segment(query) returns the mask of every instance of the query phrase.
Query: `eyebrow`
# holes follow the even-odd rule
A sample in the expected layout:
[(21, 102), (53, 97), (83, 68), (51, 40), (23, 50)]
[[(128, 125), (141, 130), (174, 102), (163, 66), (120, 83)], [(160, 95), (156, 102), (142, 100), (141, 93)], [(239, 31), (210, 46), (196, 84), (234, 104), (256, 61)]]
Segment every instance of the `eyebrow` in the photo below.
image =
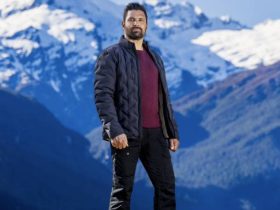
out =
[(147, 18), (143, 15), (139, 15), (137, 16), (128, 16), (128, 18)]

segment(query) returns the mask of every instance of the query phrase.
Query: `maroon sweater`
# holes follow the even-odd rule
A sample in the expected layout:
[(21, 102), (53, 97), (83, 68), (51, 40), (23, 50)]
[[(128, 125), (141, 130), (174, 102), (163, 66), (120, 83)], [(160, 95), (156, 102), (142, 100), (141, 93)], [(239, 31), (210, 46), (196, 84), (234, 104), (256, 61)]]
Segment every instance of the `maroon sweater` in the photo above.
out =
[(159, 116), (158, 111), (159, 111), (158, 102), (158, 85), (159, 73), (157, 68), (152, 59), (146, 50), (137, 50), (137, 54), (139, 59), (140, 70), (141, 82), (141, 100), (142, 122), (142, 126), (145, 128), (153, 128), (160, 127), (161, 125)]

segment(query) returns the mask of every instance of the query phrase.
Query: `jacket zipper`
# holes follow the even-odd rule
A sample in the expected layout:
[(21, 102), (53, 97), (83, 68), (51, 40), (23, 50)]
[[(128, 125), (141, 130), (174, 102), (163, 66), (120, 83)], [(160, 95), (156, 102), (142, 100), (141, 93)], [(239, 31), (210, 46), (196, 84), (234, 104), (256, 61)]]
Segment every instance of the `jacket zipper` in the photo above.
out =
[(133, 44), (133, 48), (136, 59), (137, 66), (138, 82), (138, 92), (139, 106), (138, 104), (139, 119), (138, 123), (139, 129), (139, 138), (141, 141), (142, 137), (142, 118), (141, 114), (142, 116), (141, 108), (142, 104), (141, 103), (141, 77), (139, 64), (137, 52), (135, 47)]
[[(169, 100), (170, 102), (171, 103), (170, 99), (168, 100), (166, 93), (167, 93), (167, 90), (164, 90), (164, 86), (162, 84), (162, 87), (164, 91), (164, 95), (166, 99), (167, 106), (168, 112), (168, 118), (170, 122), (169, 124), (172, 128), (172, 130), (174, 137), (176, 136), (175, 129), (173, 123), (173, 119), (171, 117), (171, 107), (169, 106)], [(162, 80), (164, 78), (161, 78), (161, 79)], [(163, 76), (161, 75), (160, 73), (161, 77)]]

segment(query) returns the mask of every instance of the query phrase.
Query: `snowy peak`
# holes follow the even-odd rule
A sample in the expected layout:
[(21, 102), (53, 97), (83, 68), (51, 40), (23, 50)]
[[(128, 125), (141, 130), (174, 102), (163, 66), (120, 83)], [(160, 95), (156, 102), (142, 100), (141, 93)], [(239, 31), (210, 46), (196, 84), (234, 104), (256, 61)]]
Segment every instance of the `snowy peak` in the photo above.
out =
[(262, 65), (266, 66), (271, 65), (275, 63), (280, 60), (280, 20), (269, 20), (265, 22), (257, 25), (253, 29), (231, 30), (219, 30), (210, 32), (206, 32), (199, 37), (191, 41), (196, 44), (209, 47), (210, 50), (215, 53), (222, 58), (232, 63), (236, 66), (242, 68), (250, 69), (254, 69)]
[(36, 0), (10, 0), (8, 1), (1, 1), (0, 4), (0, 17), (5, 17), (14, 12), (29, 8), (30, 7), (32, 6), (35, 1)]
[[(230, 19), (208, 18), (199, 7), (193, 5), (186, 1), (180, 3), (176, 3), (169, 1), (157, 1), (151, 4), (151, 2), (145, 3), (149, 16), (149, 28), (147, 34), (147, 39), (152, 40), (153, 45), (160, 46), (160, 52), (164, 59), (171, 89), (175, 88), (172, 93), (178, 93), (177, 88), (187, 81), (183, 81), (184, 70), (185, 70), (192, 74), (199, 85), (206, 86), (210, 83), (226, 78), (229, 73), (232, 73), (240, 70), (219, 57), (215, 54), (204, 47), (192, 44), (191, 40), (199, 36), (206, 31), (209, 31), (221, 29), (230, 29), (237, 30), (244, 27), (236, 21)], [(179, 96), (176, 94), (175, 98)]]
[(233, 20), (227, 16), (223, 16), (219, 18), (208, 18), (203, 12), (201, 8), (188, 2), (188, 1), (175, 2), (164, 0), (156, 0), (154, 1), (144, 1), (144, 4), (148, 10), (149, 15), (153, 22), (157, 27), (165, 30), (177, 28), (179, 29), (178, 31), (189, 29), (199, 29), (203, 27), (210, 27), (223, 28), (228, 25), (234, 28), (243, 26), (237, 21)]
[(0, 30), (0, 36), (5, 37), (12, 37), (16, 34), (30, 28), (38, 29), (39, 30), (47, 27), (48, 34), (52, 36), (58, 40), (66, 44), (70, 41), (75, 41), (75, 35), (68, 31), (72, 30), (83, 29), (87, 31), (92, 31), (94, 28), (94, 24), (90, 23), (90, 22), (76, 16), (75, 14), (58, 9), (51, 10), (46, 3), (42, 5), (26, 10), (22, 12), (11, 15), (5, 19), (0, 20), (1, 29)]
[[(34, 97), (48, 108), (59, 119), (67, 126), (82, 132), (91, 128), (96, 125), (95, 114), (92, 105), (90, 88), (88, 88), (92, 82), (92, 68), (97, 57), (105, 43), (112, 43), (115, 37), (120, 35), (121, 27), (117, 27), (119, 19), (114, 16), (116, 13), (121, 14), (118, 7), (106, 0), (102, 1), (84, 0), (79, 1), (73, 0), (66, 1), (60, 0), (38, 0), (34, 1), (28, 0), (14, 0), (12, 1), (0, 1), (1, 16), (0, 21), (0, 86), (6, 88), (14, 90), (26, 95), (30, 95)], [(81, 115), (84, 113), (83, 122), (72, 126), (74, 121), (77, 122), (77, 118), (74, 113)], [(88, 127), (83, 123), (88, 120)], [(83, 111), (80, 113), (81, 106)], [(82, 105), (79, 101), (83, 101)]]
[(144, 0), (144, 4), (145, 3), (149, 5), (155, 6), (161, 3), (165, 3), (167, 1), (163, 0)]
[[(111, 14), (113, 16), (119, 16), (122, 14), (119, 11), (121, 7), (113, 3), (109, 0), (95, 1), (97, 0), (79, 0), (81, 1), (73, 0), (66, 0), (68, 1), (62, 0), (36, 0), (36, 3), (40, 5), (41, 4), (47, 4), (51, 6), (61, 8), (65, 10), (71, 11), (75, 13), (80, 16), (94, 17), (101, 16), (105, 17), (109, 15), (110, 18)], [(87, 15), (86, 16), (87, 13), (91, 13)]]
[[(30, 1), (16, 1), (15, 0), (7, 6), (3, 1), (0, 5), (3, 18), (0, 19), (0, 37), (2, 38), (0, 42), (0, 84), (7, 88), (9, 80), (13, 78), (15, 82), (15, 89), (19, 90), (25, 86), (34, 82), (38, 82), (42, 79), (50, 85), (56, 92), (60, 91), (63, 78), (61, 74), (53, 71), (58, 64), (53, 62), (64, 57), (62, 62), (67, 69), (75, 72), (77, 68), (93, 62), (96, 57), (98, 45), (94, 37), (96, 27), (94, 23), (69, 11), (52, 7), (44, 3), (38, 5), (38, 2)], [(6, 63), (11, 63), (7, 69)], [(64, 79), (68, 76), (64, 73)], [(51, 62), (45, 65), (47, 61)], [(75, 62), (75, 67), (72, 63)]]
[(149, 10), (150, 18), (153, 19), (153, 22), (156, 27), (167, 30), (167, 29), (176, 28), (184, 29), (192, 27), (199, 27), (203, 25), (203, 24), (207, 19), (207, 18), (203, 13), (201, 9), (189, 3), (185, 2), (178, 4), (174, 4), (168, 1), (145, 1), (144, 3), (148, 9)]

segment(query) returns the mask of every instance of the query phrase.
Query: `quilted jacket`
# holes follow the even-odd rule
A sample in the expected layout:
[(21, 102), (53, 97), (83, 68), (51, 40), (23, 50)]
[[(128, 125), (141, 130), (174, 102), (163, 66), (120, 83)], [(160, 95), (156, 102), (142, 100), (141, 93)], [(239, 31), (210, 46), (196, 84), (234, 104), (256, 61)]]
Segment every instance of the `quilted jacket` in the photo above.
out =
[[(125, 133), (129, 139), (130, 138), (134, 139), (142, 137), (141, 120), (141, 96), (139, 64), (137, 53), (134, 43), (129, 41), (122, 35), (118, 43), (106, 48), (99, 56), (96, 62), (94, 72), (95, 76), (94, 85), (94, 95), (95, 103), (103, 128), (103, 139), (108, 141), (120, 134)], [(143, 46), (151, 56), (159, 71), (159, 114), (163, 131), (165, 138), (175, 138), (179, 139), (177, 126), (174, 119), (172, 107), (170, 101), (163, 62), (159, 55), (151, 48), (146, 40), (143, 41)]]

